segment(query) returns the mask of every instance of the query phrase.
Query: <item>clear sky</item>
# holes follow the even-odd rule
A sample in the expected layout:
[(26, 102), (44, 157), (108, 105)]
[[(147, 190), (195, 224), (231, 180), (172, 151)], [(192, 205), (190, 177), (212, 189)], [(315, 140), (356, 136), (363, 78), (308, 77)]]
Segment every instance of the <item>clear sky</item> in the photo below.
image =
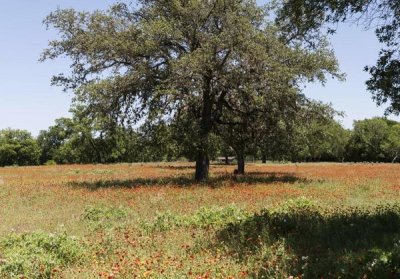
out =
[[(45, 16), (57, 8), (72, 8), (84, 10), (104, 9), (115, 1), (111, 0), (95, 1), (69, 0), (0, 0), (0, 129), (9, 127), (30, 130), (35, 136), (41, 130), (53, 124), (54, 119), (65, 116), (70, 116), (68, 112), (71, 101), (72, 93), (64, 93), (61, 88), (50, 86), (50, 79), (52, 75), (68, 71), (68, 62), (62, 60), (39, 63), (38, 59), (42, 50), (46, 47), (49, 40), (56, 38), (57, 34), (53, 31), (47, 31), (41, 22)], [(364, 66), (374, 64), (378, 56), (379, 46), (372, 30), (365, 31), (360, 27), (353, 25), (343, 24), (338, 27), (338, 32), (331, 40), (342, 70), (347, 74), (347, 80), (343, 82), (329, 80), (325, 87), (317, 84), (308, 85), (304, 92), (307, 96), (327, 102), (331, 102), (335, 108), (345, 112), (346, 116), (342, 121), (345, 127), (350, 128), (354, 120), (383, 115), (383, 108), (377, 108), (371, 99), (371, 95), (365, 90), (365, 82), (368, 78), (368, 74), (362, 71)]]

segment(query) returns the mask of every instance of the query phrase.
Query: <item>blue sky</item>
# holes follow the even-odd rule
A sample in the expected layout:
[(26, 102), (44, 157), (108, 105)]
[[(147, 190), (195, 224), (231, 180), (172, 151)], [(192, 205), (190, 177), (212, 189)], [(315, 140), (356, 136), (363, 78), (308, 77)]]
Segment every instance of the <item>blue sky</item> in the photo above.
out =
[[(42, 50), (46, 47), (49, 40), (56, 38), (57, 34), (53, 31), (47, 31), (42, 24), (44, 17), (52, 11), (58, 8), (72, 8), (83, 10), (103, 9), (116, 1), (48, 0), (20, 0), (14, 1), (0, 0), (0, 129), (9, 127), (30, 130), (35, 136), (41, 130), (53, 124), (54, 119), (68, 115), (72, 93), (64, 93), (60, 87), (50, 87), (50, 79), (53, 74), (67, 71), (68, 63), (62, 60), (39, 63), (38, 59)], [(310, 97), (327, 102), (331, 102), (335, 108), (345, 112), (347, 116), (341, 121), (345, 127), (350, 128), (354, 120), (383, 115), (384, 108), (378, 108), (371, 99), (371, 95), (365, 90), (365, 82), (368, 78), (368, 74), (362, 71), (364, 66), (374, 64), (378, 56), (379, 46), (372, 29), (366, 31), (355, 25), (341, 24), (336, 35), (332, 37), (331, 41), (343, 72), (347, 73), (347, 79), (344, 83), (329, 79), (325, 87), (315, 84), (308, 85), (304, 92)]]

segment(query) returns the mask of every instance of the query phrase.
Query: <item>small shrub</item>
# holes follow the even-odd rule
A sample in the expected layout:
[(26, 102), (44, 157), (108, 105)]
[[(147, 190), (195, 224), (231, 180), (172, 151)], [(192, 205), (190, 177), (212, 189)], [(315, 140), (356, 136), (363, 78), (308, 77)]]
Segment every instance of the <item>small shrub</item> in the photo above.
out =
[(149, 232), (153, 232), (157, 231), (161, 232), (184, 226), (189, 227), (201, 228), (214, 227), (220, 227), (229, 223), (235, 223), (245, 219), (249, 215), (244, 210), (240, 209), (233, 205), (228, 207), (202, 207), (192, 215), (179, 215), (168, 212), (158, 213), (152, 223), (142, 223), (142, 227)]
[(270, 211), (273, 211), (271, 212), (284, 213), (292, 213), (295, 211), (317, 211), (319, 208), (317, 203), (313, 200), (311, 200), (305, 197), (298, 197), (300, 198), (290, 199), (288, 200), (279, 205), (278, 207)]
[(52, 278), (56, 269), (75, 264), (83, 260), (85, 251), (84, 246), (78, 239), (62, 234), (28, 233), (20, 235), (12, 235), (0, 240), (0, 249), (3, 259), (0, 259), (0, 278)]
[(95, 229), (105, 228), (109, 227), (116, 221), (120, 221), (127, 218), (129, 214), (129, 210), (125, 208), (121, 207), (116, 207), (94, 206), (87, 206), (82, 216), (82, 219), (87, 222)]
[(52, 160), (47, 160), (49, 161), (46, 161), (44, 165), (49, 166), (53, 166), (57, 165), (56, 161)]
[(209, 208), (203, 207), (198, 210), (195, 214), (187, 218), (187, 223), (191, 226), (203, 228), (212, 226), (215, 227), (219, 227), (225, 225), (229, 223), (236, 223), (248, 217), (247, 213), (243, 210), (233, 205), (226, 207), (213, 207)]
[(168, 211), (161, 213), (157, 213), (155, 218), (153, 222), (149, 223), (142, 223), (142, 228), (149, 232), (155, 232), (157, 231), (162, 232), (167, 231), (181, 226), (185, 223), (182, 217), (178, 215), (172, 213)]
[(390, 276), (400, 276), (400, 240), (394, 244), (392, 249), (388, 251), (381, 249), (372, 249), (369, 254), (370, 259), (365, 266), (365, 272), (368, 276), (368, 278), (376, 278)]

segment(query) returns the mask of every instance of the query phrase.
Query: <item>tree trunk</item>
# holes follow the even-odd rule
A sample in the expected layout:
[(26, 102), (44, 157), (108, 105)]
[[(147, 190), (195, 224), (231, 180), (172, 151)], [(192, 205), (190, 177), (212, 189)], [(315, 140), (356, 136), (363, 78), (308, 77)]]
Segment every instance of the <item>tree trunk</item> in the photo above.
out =
[(199, 152), (196, 159), (196, 167), (195, 180), (198, 181), (202, 181), (208, 179), (209, 169), (209, 160), (208, 156), (206, 152), (199, 151)]
[(263, 154), (262, 157), (262, 163), (265, 164), (266, 164), (267, 159), (266, 155)]
[(206, 129), (201, 132), (200, 139), (200, 145), (197, 152), (196, 161), (196, 165), (195, 180), (198, 181), (203, 181), (208, 179), (209, 169), (209, 158), (208, 154), (209, 146), (209, 139), (208, 141), (209, 134), (209, 130)]
[(205, 75), (204, 78), (203, 104), (201, 117), (200, 124), (200, 130), (199, 134), (200, 144), (198, 148), (196, 162), (195, 181), (203, 181), (208, 179), (209, 173), (209, 158), (208, 154), (209, 146), (209, 135), (211, 131), (212, 125), (212, 109), (211, 86), (211, 75)]
[(225, 157), (225, 165), (229, 165), (229, 158), (227, 154)]
[(236, 174), (243, 175), (245, 172), (245, 164), (244, 155), (238, 155), (237, 162), (237, 167)]

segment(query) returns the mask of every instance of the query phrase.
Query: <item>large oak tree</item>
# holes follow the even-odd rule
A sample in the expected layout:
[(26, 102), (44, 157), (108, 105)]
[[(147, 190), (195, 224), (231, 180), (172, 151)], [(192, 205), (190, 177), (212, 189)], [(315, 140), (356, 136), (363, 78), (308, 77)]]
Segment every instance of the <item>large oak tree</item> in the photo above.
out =
[(72, 60), (70, 73), (53, 77), (53, 83), (75, 91), (75, 103), (86, 107), (93, 117), (108, 117), (125, 125), (139, 125), (143, 120), (150, 121), (161, 118), (167, 122), (186, 114), (192, 122), (191, 129), (186, 132), (194, 134), (193, 144), (196, 151), (196, 180), (208, 178), (209, 158), (209, 138), (215, 126), (232, 124), (224, 116), (228, 112), (232, 114), (241, 113), (243, 108), (251, 112), (253, 104), (262, 104), (272, 92), (298, 86), (303, 81), (324, 80), (326, 73), (337, 73), (337, 62), (323, 40), (310, 47), (303, 43), (301, 37), (289, 37), (271, 22), (267, 8), (257, 6), (255, 0), (141, 0), (137, 5), (115, 4), (106, 11), (80, 12), (71, 9), (54, 11), (44, 20), (45, 24), (58, 30), (60, 37), (50, 42), (42, 57), (43, 60), (66, 56)]

